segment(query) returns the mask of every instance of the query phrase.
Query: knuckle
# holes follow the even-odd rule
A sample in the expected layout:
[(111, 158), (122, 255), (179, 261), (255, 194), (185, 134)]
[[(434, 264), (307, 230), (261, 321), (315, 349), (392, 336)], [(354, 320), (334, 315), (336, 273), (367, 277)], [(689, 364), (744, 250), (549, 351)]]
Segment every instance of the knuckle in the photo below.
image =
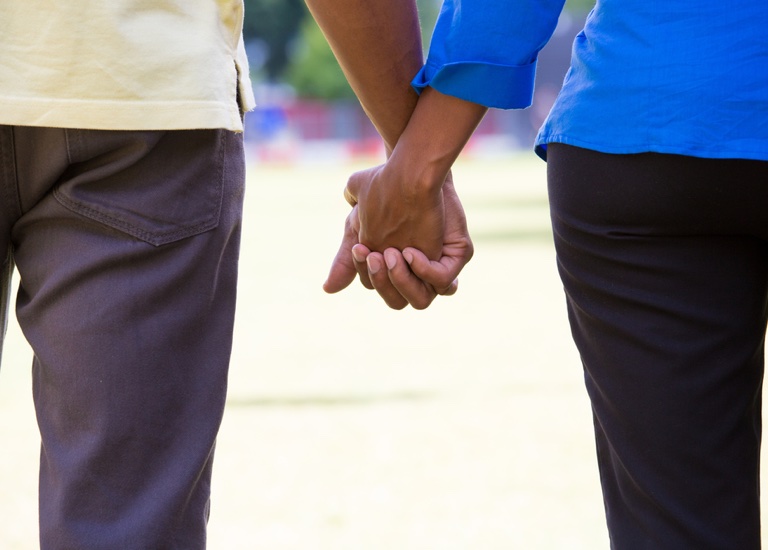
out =
[(435, 281), (433, 281), (433, 286), (438, 289), (448, 289), (452, 285), (455, 278), (448, 274), (442, 274), (437, 277)]
[(414, 309), (418, 310), (422, 310), (427, 309), (432, 302), (436, 296), (436, 292), (428, 292), (420, 295), (411, 300), (411, 305)]
[(408, 303), (402, 296), (398, 295), (397, 296), (390, 294), (382, 294), (382, 297), (387, 305), (392, 309), (401, 310), (406, 307)]
[(422, 300), (416, 300), (410, 304), (412, 307), (417, 310), (423, 310), (427, 309), (433, 300), (432, 298), (428, 298), (430, 299)]

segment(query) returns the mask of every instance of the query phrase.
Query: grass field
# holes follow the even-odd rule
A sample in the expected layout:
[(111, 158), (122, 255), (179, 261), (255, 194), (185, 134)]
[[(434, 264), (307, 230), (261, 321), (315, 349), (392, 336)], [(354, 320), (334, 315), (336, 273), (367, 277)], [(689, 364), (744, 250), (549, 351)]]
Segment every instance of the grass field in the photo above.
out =
[[(589, 406), (583, 390), (580, 364), (570, 339), (549, 230), (543, 164), (528, 154), (521, 158), (465, 160), (455, 168), (456, 187), (465, 204), (476, 247), (475, 257), (462, 274), (458, 295), (436, 301), (428, 311), (389, 311), (374, 294), (357, 285), (336, 296), (325, 295), (320, 288), (337, 247), (347, 207), (340, 195), (348, 173), (357, 167), (332, 163), (286, 167), (255, 165), (249, 171), (239, 308), (228, 407), (218, 444), (214, 481), (209, 547), (214, 550), (400, 550), (593, 549), (608, 548), (594, 457)], [(30, 354), (13, 324), (0, 377), (0, 477), (1, 549), (36, 549), (36, 469), (39, 443), (32, 411), (29, 372)]]

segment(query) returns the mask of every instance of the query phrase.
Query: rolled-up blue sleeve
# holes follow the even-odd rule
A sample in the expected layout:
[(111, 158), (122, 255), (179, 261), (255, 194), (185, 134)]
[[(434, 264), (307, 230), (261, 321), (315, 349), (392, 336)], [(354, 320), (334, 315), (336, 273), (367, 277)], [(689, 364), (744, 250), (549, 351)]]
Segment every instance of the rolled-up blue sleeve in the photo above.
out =
[(428, 85), (442, 93), (494, 108), (509, 109), (529, 107), (532, 101), (537, 55), (550, 38), (557, 24), (565, 0), (444, 0), (433, 34), (426, 63), (411, 83), (418, 93)]

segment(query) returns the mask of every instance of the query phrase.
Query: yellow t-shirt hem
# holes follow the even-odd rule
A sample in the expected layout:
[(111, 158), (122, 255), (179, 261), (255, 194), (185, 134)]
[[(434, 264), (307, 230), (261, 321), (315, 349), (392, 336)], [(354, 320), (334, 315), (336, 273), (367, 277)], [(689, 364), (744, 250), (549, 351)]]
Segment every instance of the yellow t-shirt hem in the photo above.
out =
[(10, 125), (45, 127), (76, 127), (86, 129), (163, 130), (221, 128), (242, 133), (243, 127), (239, 106), (234, 101), (229, 105), (213, 101), (121, 101), (105, 100), (101, 101), (69, 99), (65, 100), (0, 97), (0, 123)]

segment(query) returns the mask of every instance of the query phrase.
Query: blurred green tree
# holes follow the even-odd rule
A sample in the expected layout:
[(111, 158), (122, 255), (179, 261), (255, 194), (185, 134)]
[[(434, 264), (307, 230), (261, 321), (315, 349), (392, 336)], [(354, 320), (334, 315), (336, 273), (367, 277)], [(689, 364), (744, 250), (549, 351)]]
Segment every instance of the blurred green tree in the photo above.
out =
[(284, 74), (285, 81), (293, 87), (299, 97), (326, 100), (353, 99), (355, 96), (322, 33), (312, 17), (308, 16), (301, 25), (300, 37), (291, 63)]
[(303, 0), (244, 0), (245, 7), (243, 31), (244, 39), (249, 50), (249, 55), (256, 70), (260, 70), (268, 80), (273, 81), (279, 80), (290, 61), (291, 45), (296, 39), (302, 23), (309, 15)]

